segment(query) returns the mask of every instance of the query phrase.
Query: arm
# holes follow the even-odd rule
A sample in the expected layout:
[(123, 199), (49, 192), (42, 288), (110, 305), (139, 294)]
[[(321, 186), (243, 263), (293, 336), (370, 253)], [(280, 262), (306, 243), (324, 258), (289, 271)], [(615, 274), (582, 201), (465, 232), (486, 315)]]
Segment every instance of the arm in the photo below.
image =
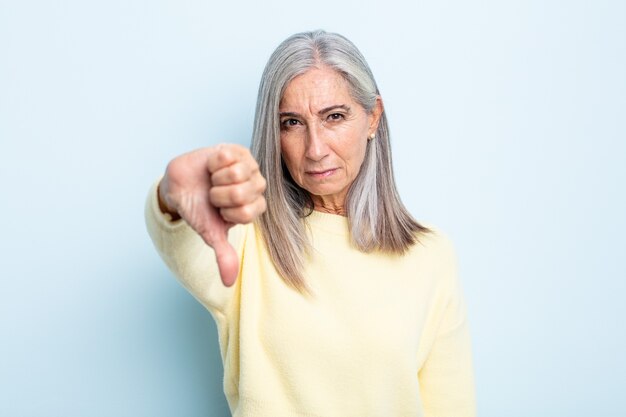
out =
[(219, 145), (215, 147), (200, 149), (177, 157), (170, 162), (162, 179), (150, 191), (145, 212), (148, 231), (161, 257), (183, 284), (199, 301), (212, 310), (223, 308), (223, 295), (232, 292), (221, 287), (231, 287), (237, 279), (245, 229), (244, 224), (250, 223), (266, 209), (264, 196), (265, 182), (259, 171), (258, 165), (247, 149), (238, 145)]
[[(225, 313), (234, 288), (224, 286), (221, 280), (214, 250), (203, 241), (199, 234), (192, 229), (183, 219), (173, 220), (171, 214), (162, 212), (159, 204), (158, 189), (159, 181), (151, 187), (147, 197), (145, 208), (145, 220), (148, 233), (157, 251), (164, 262), (182, 285), (204, 306), (213, 313), (218, 312)], [(235, 225), (228, 233), (228, 242), (235, 250), (238, 259), (240, 259), (245, 237), (245, 225)]]
[(440, 270), (441, 276), (444, 286), (442, 302), (443, 308), (435, 338), (427, 357), (418, 375), (420, 390), (426, 417), (472, 417), (476, 415), (475, 393), (470, 334), (465, 305), (460, 284), (457, 276), (455, 255), (452, 247), (447, 241), (442, 258), (444, 262)]

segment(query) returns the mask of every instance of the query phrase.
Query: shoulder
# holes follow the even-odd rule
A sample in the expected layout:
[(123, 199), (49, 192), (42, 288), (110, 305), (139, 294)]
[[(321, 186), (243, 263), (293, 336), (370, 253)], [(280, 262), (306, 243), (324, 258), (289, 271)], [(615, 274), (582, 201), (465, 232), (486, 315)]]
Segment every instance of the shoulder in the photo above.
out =
[(455, 260), (456, 256), (455, 251), (454, 244), (446, 233), (439, 228), (431, 224), (424, 222), (419, 223), (427, 229), (416, 233), (416, 242), (414, 246), (414, 249), (426, 251), (432, 256), (436, 258), (445, 261)]
[(456, 250), (452, 241), (446, 233), (439, 228), (429, 223), (419, 222), (428, 229), (417, 234), (417, 242), (412, 246), (407, 255), (411, 258), (411, 262), (430, 279), (435, 286), (447, 292), (451, 291), (458, 286), (457, 261)]

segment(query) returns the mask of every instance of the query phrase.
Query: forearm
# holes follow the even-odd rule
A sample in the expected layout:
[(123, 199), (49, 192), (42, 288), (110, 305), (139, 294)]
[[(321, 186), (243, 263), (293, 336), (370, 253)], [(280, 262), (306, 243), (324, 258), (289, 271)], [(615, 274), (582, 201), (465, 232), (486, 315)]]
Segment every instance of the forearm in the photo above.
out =
[(426, 362), (418, 374), (421, 395), (426, 417), (475, 417), (476, 413), (474, 378), (471, 344), (468, 324), (466, 320), (456, 328), (444, 334), (439, 335)]
[[(211, 312), (219, 311), (225, 314), (233, 289), (224, 286), (221, 281), (213, 249), (205, 243), (202, 239), (183, 219), (172, 221), (169, 213), (164, 213), (158, 203), (158, 184), (154, 184), (151, 188), (145, 206), (145, 218), (147, 230), (157, 251), (164, 262), (182, 285), (204, 306)], [(244, 234), (244, 225), (238, 225), (230, 229), (228, 240), (237, 250), (237, 254), (241, 256)]]

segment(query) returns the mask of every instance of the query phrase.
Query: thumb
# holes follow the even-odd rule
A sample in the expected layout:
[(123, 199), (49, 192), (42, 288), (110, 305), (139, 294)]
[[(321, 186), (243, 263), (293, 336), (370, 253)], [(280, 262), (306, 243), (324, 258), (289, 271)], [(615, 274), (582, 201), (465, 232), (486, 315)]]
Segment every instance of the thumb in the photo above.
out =
[(237, 278), (239, 270), (238, 259), (235, 250), (226, 239), (226, 237), (222, 235), (216, 240), (212, 242), (212, 244), (215, 254), (221, 278), (224, 285), (228, 287), (232, 286), (235, 282)]

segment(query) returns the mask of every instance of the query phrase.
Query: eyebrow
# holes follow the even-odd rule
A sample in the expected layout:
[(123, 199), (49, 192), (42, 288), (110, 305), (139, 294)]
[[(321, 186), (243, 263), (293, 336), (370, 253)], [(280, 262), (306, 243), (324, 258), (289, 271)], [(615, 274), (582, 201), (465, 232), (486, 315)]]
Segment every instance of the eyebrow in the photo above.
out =
[[(336, 109), (342, 109), (348, 112), (350, 112), (350, 107), (344, 104), (340, 104), (342, 105), (332, 105), (322, 109), (318, 111), (318, 115), (322, 115)], [(299, 117), (301, 116), (297, 113), (293, 112), (282, 112), (278, 115), (281, 117)]]

